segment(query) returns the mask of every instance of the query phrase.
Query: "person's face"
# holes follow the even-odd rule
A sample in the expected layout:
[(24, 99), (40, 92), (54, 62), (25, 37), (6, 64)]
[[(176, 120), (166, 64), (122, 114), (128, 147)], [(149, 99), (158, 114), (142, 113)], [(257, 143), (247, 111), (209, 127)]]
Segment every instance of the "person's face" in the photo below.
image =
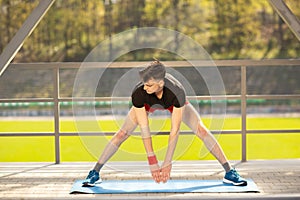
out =
[(150, 79), (146, 82), (144, 82), (144, 86), (143, 89), (149, 94), (157, 93), (158, 92), (162, 90), (163, 86), (163, 81), (161, 80), (156, 80), (152, 78)]

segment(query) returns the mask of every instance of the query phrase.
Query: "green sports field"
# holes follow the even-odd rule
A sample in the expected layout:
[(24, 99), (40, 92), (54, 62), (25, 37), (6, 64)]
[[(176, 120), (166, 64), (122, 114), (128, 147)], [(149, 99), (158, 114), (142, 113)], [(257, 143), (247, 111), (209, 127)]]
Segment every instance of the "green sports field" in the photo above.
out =
[[(273, 159), (300, 158), (300, 133), (294, 133), (288, 134), (248, 134), (247, 139), (247, 159)], [(26, 161), (42, 161), (53, 162), (55, 158), (54, 151), (54, 137), (46, 136), (40, 137), (0, 137), (0, 161), (17, 161), (21, 162)], [(61, 158), (62, 162), (67, 161), (95, 161), (100, 154), (110, 137), (106, 136), (60, 136), (60, 144)], [(214, 159), (203, 146), (202, 142), (198, 138), (193, 135), (181, 135), (175, 152), (174, 159), (179, 160), (207, 160)], [(54, 130), (53, 120), (1, 120), (0, 132), (49, 132)], [(296, 117), (255, 117), (247, 119), (247, 129), (300, 129), (300, 118)], [(142, 142), (140, 138), (136, 136), (132, 136), (121, 146), (120, 151), (111, 159), (116, 161), (133, 160), (145, 160), (144, 150)], [(225, 134), (221, 135), (215, 135), (230, 160), (241, 160), (241, 136), (238, 134)], [(167, 146), (168, 136), (153, 136), (153, 144), (160, 160), (163, 159)], [(226, 118), (223, 129), (228, 130), (240, 130), (241, 119), (236, 117)], [(103, 131), (116, 131), (119, 124), (111, 120), (102, 120), (97, 122)], [(72, 120), (62, 120), (60, 128), (62, 132), (77, 132), (76, 125)], [(152, 127), (159, 126), (159, 129), (168, 131), (170, 127), (170, 120), (154, 120), (150, 123)], [(204, 118), (203, 120), (209, 128), (212, 120)], [(188, 130), (186, 126), (182, 126), (182, 130)]]

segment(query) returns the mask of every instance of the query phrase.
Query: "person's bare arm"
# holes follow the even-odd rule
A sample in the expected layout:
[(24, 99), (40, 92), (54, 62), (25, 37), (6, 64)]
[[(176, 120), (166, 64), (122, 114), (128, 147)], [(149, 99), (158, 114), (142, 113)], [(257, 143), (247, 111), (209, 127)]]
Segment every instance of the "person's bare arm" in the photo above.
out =
[(158, 183), (160, 182), (160, 170), (156, 156), (153, 150), (151, 134), (150, 132), (148, 120), (148, 116), (144, 107), (140, 108), (138, 108), (134, 107), (134, 109), (141, 132), (141, 134), (143, 142), (147, 155), (149, 165), (152, 176), (154, 180)]
[(178, 108), (174, 107), (173, 110), (171, 120), (171, 129), (168, 142), (168, 147), (165, 158), (164, 162), (161, 169), (161, 179), (164, 183), (168, 181), (170, 177), (170, 174), (172, 166), (172, 160), (173, 156), (177, 143), (180, 129), (180, 125), (182, 120), (182, 116), (183, 108)]

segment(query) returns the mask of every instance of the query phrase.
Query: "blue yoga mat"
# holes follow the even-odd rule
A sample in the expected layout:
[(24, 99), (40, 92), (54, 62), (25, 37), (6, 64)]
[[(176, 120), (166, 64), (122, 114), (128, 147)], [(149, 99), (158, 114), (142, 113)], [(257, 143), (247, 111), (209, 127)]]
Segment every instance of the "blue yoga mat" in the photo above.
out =
[(134, 193), (225, 193), (248, 192), (259, 192), (259, 191), (255, 183), (250, 179), (247, 186), (233, 186), (228, 184), (224, 184), (221, 180), (170, 180), (166, 183), (162, 183), (158, 184), (151, 180), (121, 180), (123, 181), (115, 180), (108, 180), (101, 183), (93, 187), (82, 187), (83, 180), (79, 180), (74, 183), (71, 189), (70, 193), (78, 193), (101, 194), (111, 194)]

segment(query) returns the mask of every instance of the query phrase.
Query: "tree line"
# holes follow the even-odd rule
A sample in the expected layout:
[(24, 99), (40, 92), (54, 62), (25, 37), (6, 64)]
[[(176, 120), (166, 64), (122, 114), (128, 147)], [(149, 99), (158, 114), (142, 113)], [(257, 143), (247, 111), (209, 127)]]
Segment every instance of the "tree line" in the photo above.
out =
[[(300, 58), (300, 45), (297, 39), (266, 0), (171, 0), (167, 1), (161, 0), (70, 0), (57, 0), (27, 40), (15, 58), (13, 62), (47, 62), (70, 61), (82, 61), (93, 48), (102, 41), (116, 34), (133, 28), (146, 27), (162, 27), (178, 31), (192, 38), (203, 46), (213, 59), (252, 59), (275, 58)], [(39, 1), (35, 0), (0, 0), (0, 51), (1, 53), (33, 9), (38, 5)], [(147, 51), (138, 51), (122, 56), (119, 60), (150, 60), (159, 50)], [(300, 18), (300, 0), (285, 0), (289, 7)], [(169, 53), (165, 52), (160, 59), (165, 60), (178, 59)]]

